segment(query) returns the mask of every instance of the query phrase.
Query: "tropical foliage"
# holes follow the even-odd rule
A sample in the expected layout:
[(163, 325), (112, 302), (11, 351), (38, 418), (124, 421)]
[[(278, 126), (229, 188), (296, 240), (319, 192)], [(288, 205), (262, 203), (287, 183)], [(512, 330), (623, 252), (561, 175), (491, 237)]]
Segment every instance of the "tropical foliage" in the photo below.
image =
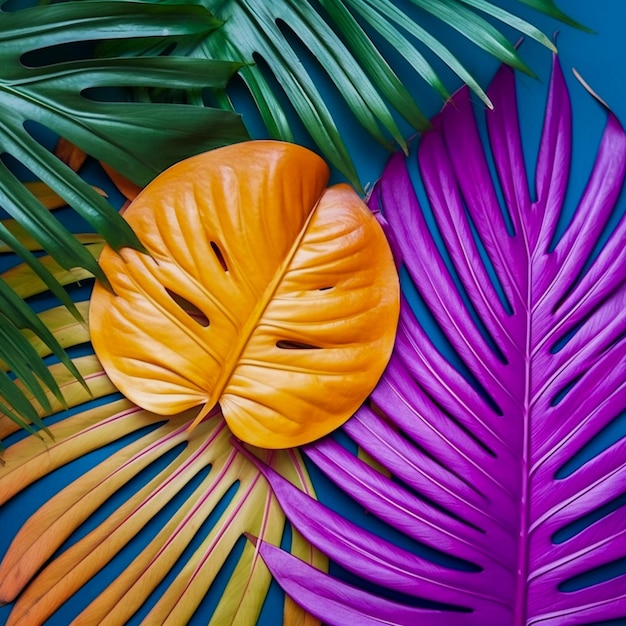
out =
[[(72, 359), (87, 384), (88, 392), (57, 364), (50, 367), (69, 407), (79, 407), (75, 415), (48, 426), (51, 439), (31, 436), (9, 446), (4, 457), (5, 463), (0, 469), (0, 506), (43, 477), (81, 457), (116, 444), (116, 453), (105, 452), (104, 461), (60, 490), (22, 528), (0, 566), (0, 603), (11, 601), (26, 585), (9, 618), (7, 624), (42, 624), (91, 578), (106, 568), (112, 560), (114, 568), (124, 561), (124, 549), (156, 518), (157, 527), (150, 541), (121, 575), (80, 614), (78, 624), (106, 619), (123, 624), (147, 601), (151, 623), (184, 624), (194, 612), (228, 559), (232, 572), (213, 617), (216, 623), (231, 623), (242, 616), (254, 623), (270, 584), (270, 574), (251, 545), (246, 545), (243, 532), (258, 536), (274, 544), (281, 544), (286, 519), (259, 470), (231, 446), (231, 434), (218, 411), (190, 432), (188, 425), (194, 413), (183, 413), (169, 419), (148, 412), (119, 397), (95, 356), (89, 353)], [(41, 319), (68, 351), (89, 341), (88, 330), (61, 306), (41, 312)], [(272, 452), (257, 451), (261, 458), (307, 492), (314, 494), (298, 451), (293, 450)], [(28, 266), (18, 266), (1, 277), (11, 286), (22, 286), (24, 297), (32, 297), (45, 288)], [(298, 557), (322, 569), (326, 560), (296, 533), (283, 543)], [(285, 623), (311, 624), (303, 610), (289, 600), (285, 602)], [(94, 526), (91, 522), (99, 509), (123, 493), (121, 506)], [(19, 427), (4, 416), (0, 420), (0, 437), (10, 437)], [(61, 283), (75, 278), (56, 266), (51, 272)], [(85, 316), (89, 301), (76, 302), (79, 312)], [(93, 397), (105, 403), (90, 407), (85, 403)], [(67, 550), (67, 539), (83, 538)], [(44, 344), (36, 344), (41, 355), (49, 353)], [(86, 244), (96, 250), (102, 247), (102, 241)], [(53, 412), (62, 408), (58, 402), (51, 401)], [(61, 623), (74, 618), (55, 616)], [(58, 490), (58, 477), (52, 490)]]
[[(370, 201), (388, 231), (402, 271), (404, 296), (398, 337), (389, 367), (367, 403), (342, 428), (340, 434), (303, 447), (308, 460), (379, 521), (379, 532), (367, 531), (315, 499), (302, 459), (295, 450), (270, 453), (234, 442), (217, 411), (190, 432), (188, 413), (165, 420), (118, 398), (51, 425), (53, 444), (30, 436), (9, 447), (0, 477), (3, 501), (80, 456), (119, 440), (118, 450), (58, 492), (25, 523), (0, 567), (1, 593), (6, 601), (22, 590), (8, 623), (37, 623), (52, 615), (89, 577), (98, 576), (111, 561), (120, 575), (84, 609), (79, 621), (110, 616), (182, 623), (200, 606), (218, 570), (234, 559), (236, 569), (212, 620), (226, 624), (235, 614), (254, 624), (267, 590), (268, 576), (258, 560), (259, 554), (282, 586), (306, 611), (327, 623), (466, 624), (502, 623), (596, 623), (624, 617), (623, 438), (590, 455), (588, 449), (626, 414), (623, 390), (625, 293), (622, 268), (626, 220), (620, 192), (625, 176), (626, 134), (610, 111), (594, 167), (573, 219), (561, 237), (556, 228), (564, 208), (571, 151), (571, 108), (559, 65), (555, 66), (536, 171), (537, 199), (532, 202), (524, 165), (512, 72), (501, 70), (488, 93), (499, 106), (487, 115), (490, 143), (484, 147), (465, 90), (433, 122), (434, 129), (422, 137), (416, 155), (420, 176), (411, 180), (404, 155), (394, 155)], [(86, 330), (62, 308), (45, 319), (67, 345), (86, 341)], [(75, 360), (96, 397), (115, 391), (96, 359), (88, 355)], [(285, 623), (318, 623), (289, 600), (285, 606)], [(354, 577), (350, 583), (324, 573), (325, 559), (310, 544)], [(128, 564), (121, 551), (141, 531), (148, 540)], [(89, 525), (89, 518), (124, 487), (116, 507)], [(77, 381), (67, 381), (68, 394), (79, 404), (88, 397)], [(366, 461), (349, 451), (356, 443), (378, 464)], [(293, 526), (292, 542), (282, 538), (285, 516)], [(18, 428), (6, 418), (0, 422), (0, 436)], [(623, 217), (607, 237), (604, 227), (616, 214)]]
[[(420, 24), (421, 16), (430, 15), (499, 59), (526, 71), (515, 49), (491, 22), (512, 28), (551, 47), (549, 40), (533, 26), (486, 0), (414, 0), (412, 7), (401, 10), (387, 0), (362, 2), (326, 0), (320, 6), (306, 2), (259, 3), (255, 1), (194, 4), (155, 2), (85, 0), (38, 6), (0, 14), (0, 115), (4, 121), (0, 133), (5, 157), (0, 166), (0, 204), (13, 220), (0, 224), (0, 242), (36, 270), (55, 296), (80, 319), (67, 294), (30, 251), (43, 248), (66, 270), (81, 267), (103, 278), (95, 260), (16, 178), (44, 182), (113, 247), (137, 246), (137, 239), (104, 199), (50, 153), (49, 149), (59, 135), (141, 186), (173, 162), (213, 147), (248, 137), (226, 88), (229, 77), (238, 69), (270, 137), (292, 140), (300, 133), (290, 120), (293, 109), (324, 155), (359, 188), (359, 180), (333, 114), (317, 86), (319, 78), (312, 66), (320, 64), (364, 128), (385, 145), (406, 147), (398, 114), (417, 130), (427, 122), (398, 77), (402, 70), (418, 73), (445, 99), (447, 90), (428, 59), (438, 57), (488, 102), (484, 93), (458, 58)], [(43, 426), (13, 381), (15, 375), (46, 409), (48, 389), (61, 401), (62, 395), (21, 334), (26, 329), (44, 340), (71, 372), (72, 364), (22, 299), (1, 286), (0, 357), (0, 409), (27, 428)], [(574, 25), (550, 0), (522, 0), (540, 11)], [(388, 43), (404, 60), (379, 52), (378, 39)], [(142, 58), (120, 58), (141, 54)], [(127, 101), (132, 92), (136, 102)]]
[(392, 600), (317, 572), (269, 545), (256, 544), (280, 584), (296, 601), (329, 624), (548, 624), (607, 624), (626, 616), (624, 492), (626, 438), (615, 437), (626, 413), (626, 288), (623, 271), (626, 235), (624, 197), (619, 198), (626, 172), (626, 133), (610, 110), (595, 162), (572, 220), (561, 235), (557, 229), (565, 203), (571, 156), (572, 112), (560, 65), (555, 63), (535, 173), (536, 199), (532, 200), (525, 165), (512, 70), (501, 69), (488, 92), (496, 108), (485, 115), (489, 139), (483, 144), (465, 88), (433, 121), (433, 130), (422, 136), (416, 156), (420, 176), (411, 179), (404, 156), (394, 155), (372, 195), (371, 207), (382, 211), (406, 278), (399, 330), (390, 365), (369, 400), (341, 430), (380, 463), (383, 473), (371, 468), (330, 438), (305, 447), (306, 456), (345, 492), (391, 527), (418, 542), (417, 554), (364, 530), (293, 487), (271, 469), (258, 464), (292, 523), (310, 542), (360, 579), (401, 595)]
[[(192, 620), (254, 623), (271, 588), (270, 570), (287, 592), (282, 615), (286, 624), (350, 623), (455, 624), (509, 623), (513, 614), (529, 623), (596, 623), (624, 617), (624, 439), (597, 450), (597, 442), (624, 417), (624, 218), (607, 238), (624, 176), (624, 132), (611, 114), (588, 187), (564, 236), (559, 232), (568, 181), (570, 107), (560, 73), (555, 72), (537, 169), (537, 201), (530, 201), (510, 72), (502, 71), (488, 94), (413, 15), (428, 13), (462, 32), (487, 51), (523, 70), (516, 52), (492, 25), (498, 21), (547, 44), (543, 35), (486, 0), (419, 0), (397, 7), (381, 0), (262, 3), (230, 1), (197, 5), (82, 0), (0, 15), (0, 138), (5, 156), (0, 166), (1, 206), (8, 212), (0, 227), (0, 241), (23, 260), (0, 275), (0, 437), (9, 443), (0, 468), (0, 502), (26, 503), (37, 484), (46, 491), (46, 503), (31, 515), (20, 510), (23, 527), (0, 565), (0, 601), (16, 601), (8, 623), (90, 623), (104, 620), (179, 624)], [(319, 91), (314, 67), (319, 61), (365, 129), (387, 146), (406, 148), (402, 118), (421, 130), (427, 123), (398, 78), (397, 57), (383, 58), (372, 45), (383, 38), (444, 98), (446, 89), (422, 53), (425, 44), (496, 110), (486, 116), (491, 135), (488, 146), (476, 131), (465, 90), (434, 121), (416, 153), (421, 176), (410, 178), (404, 155), (394, 156), (370, 203), (390, 235), (405, 284), (400, 331), (390, 367), (366, 404), (336, 435), (299, 450), (264, 451), (237, 443), (217, 408), (191, 431), (191, 411), (165, 419), (122, 398), (91, 351), (86, 299), (105, 239), (113, 248), (140, 244), (101, 195), (51, 152), (60, 135), (101, 161), (117, 182), (117, 169), (142, 186), (170, 163), (205, 149), (247, 137), (226, 82), (238, 68), (270, 137), (297, 139), (300, 126), (289, 121), (292, 107), (325, 156), (357, 185), (359, 180), (333, 114)], [(380, 532), (367, 531), (317, 501), (307, 470), (325, 472), (349, 498), (364, 506)], [(100, 234), (72, 236), (48, 211), (67, 202)], [(522, 0), (526, 4), (565, 20), (551, 0)], [(17, 432), (32, 423), (48, 430), (38, 437)], [(341, 568), (354, 573), (350, 584), (337, 577)], [(72, 605), (85, 587), (89, 601)], [(64, 291), (79, 280), (88, 288)]]

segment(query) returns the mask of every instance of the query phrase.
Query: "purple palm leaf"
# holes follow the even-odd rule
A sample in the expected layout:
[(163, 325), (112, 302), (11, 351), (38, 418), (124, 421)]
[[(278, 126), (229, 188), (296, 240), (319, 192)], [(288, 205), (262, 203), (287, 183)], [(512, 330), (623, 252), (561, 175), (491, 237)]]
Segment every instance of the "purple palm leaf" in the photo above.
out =
[[(487, 114), (488, 142), (481, 137), (465, 88), (433, 121), (434, 129), (421, 137), (417, 157), (421, 195), (419, 201), (403, 155), (393, 156), (373, 194), (370, 206), (382, 210), (401, 265), (406, 271), (405, 294), (395, 351), (386, 373), (368, 402), (344, 427), (344, 432), (389, 472), (385, 476), (330, 439), (308, 446), (306, 453), (315, 464), (369, 512), (426, 547), (446, 556), (441, 563), (419, 556), (367, 532), (297, 490), (271, 470), (263, 469), (286, 513), (299, 531), (340, 565), (380, 587), (441, 603), (438, 609), (398, 606), (324, 575), (307, 575), (306, 565), (261, 545), (259, 549), (281, 585), (302, 605), (332, 623), (346, 623), (332, 614), (354, 615), (354, 623), (522, 625), (560, 626), (601, 622), (626, 617), (626, 576), (621, 565), (626, 557), (626, 513), (618, 506), (626, 484), (626, 437), (585, 461), (577, 454), (626, 411), (626, 220), (623, 216), (608, 238), (603, 234), (617, 204), (626, 168), (626, 134), (610, 111), (593, 169), (571, 222), (560, 237), (557, 232), (568, 184), (571, 144), (571, 107), (561, 69), (555, 62), (535, 175), (536, 200), (531, 199), (522, 150), (513, 73), (505, 67), (497, 74), (488, 93), (496, 108)], [(443, 339), (434, 342), (423, 321), (428, 317)]]

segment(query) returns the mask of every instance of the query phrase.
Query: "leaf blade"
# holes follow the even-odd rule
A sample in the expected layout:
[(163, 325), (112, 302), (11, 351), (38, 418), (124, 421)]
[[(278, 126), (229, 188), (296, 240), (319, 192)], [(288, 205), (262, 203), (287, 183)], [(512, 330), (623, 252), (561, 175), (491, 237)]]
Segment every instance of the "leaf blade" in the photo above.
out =
[[(142, 193), (125, 214), (157, 261), (127, 250), (118, 255), (107, 249), (99, 260), (112, 281), (116, 296), (96, 285), (91, 313), (91, 326), (96, 352), (119, 389), (142, 405), (167, 414), (204, 404), (198, 419), (218, 401), (234, 435), (259, 446), (274, 448), (287, 447), (318, 438), (348, 417), (377, 381), (392, 347), (397, 306), (398, 282), (384, 235), (364, 203), (345, 184), (325, 189), (327, 166), (312, 153), (289, 144), (261, 141), (241, 144), (202, 155), (173, 167)], [(172, 238), (161, 228), (167, 221), (179, 236)], [(161, 332), (155, 337), (150, 319), (159, 320)], [(349, 394), (343, 392), (347, 378), (355, 384)], [(380, 314), (389, 322), (383, 325), (375, 324)]]

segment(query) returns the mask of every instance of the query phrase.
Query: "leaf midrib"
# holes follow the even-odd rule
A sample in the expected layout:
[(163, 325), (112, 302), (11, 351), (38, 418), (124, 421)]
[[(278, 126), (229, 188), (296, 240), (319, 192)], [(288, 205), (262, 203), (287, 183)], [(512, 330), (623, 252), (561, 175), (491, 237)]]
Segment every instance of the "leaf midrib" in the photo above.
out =
[(532, 301), (533, 287), (533, 253), (530, 248), (528, 235), (523, 217), (520, 221), (520, 229), (523, 240), (526, 259), (526, 273), (525, 316), (526, 326), (525, 330), (524, 365), (523, 428), (521, 455), (521, 496), (520, 519), (520, 538), (518, 548), (518, 572), (515, 603), (516, 607), (514, 614), (520, 626), (525, 626), (527, 621), (529, 555), (530, 497), (531, 439), (532, 387), (531, 382), (533, 353), (532, 346), (532, 323), (534, 310)]
[(207, 406), (214, 406), (219, 401), (232, 378), (233, 374), (241, 362), (241, 358), (245, 351), (268, 307), (272, 301), (292, 261), (307, 233), (311, 222), (316, 214), (322, 197), (321, 193), (319, 197), (309, 214), (283, 261), (277, 267), (271, 280), (243, 325), (236, 342), (224, 361), (224, 365), (212, 389), (212, 393), (207, 402)]

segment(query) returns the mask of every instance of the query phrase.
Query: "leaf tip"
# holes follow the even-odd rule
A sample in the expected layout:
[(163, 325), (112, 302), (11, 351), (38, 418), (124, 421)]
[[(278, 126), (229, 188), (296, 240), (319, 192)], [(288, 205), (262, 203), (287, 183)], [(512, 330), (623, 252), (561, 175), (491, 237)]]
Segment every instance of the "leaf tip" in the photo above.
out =
[(576, 68), (572, 68), (572, 72), (576, 78), (591, 96), (597, 101), (605, 108), (609, 111), (611, 111), (611, 109), (604, 99), (601, 98), (598, 93), (594, 91), (577, 70)]
[(548, 40), (547, 39), (546, 46), (554, 55), (558, 54), (557, 42), (560, 32), (561, 31), (557, 30), (553, 33), (552, 41)]

